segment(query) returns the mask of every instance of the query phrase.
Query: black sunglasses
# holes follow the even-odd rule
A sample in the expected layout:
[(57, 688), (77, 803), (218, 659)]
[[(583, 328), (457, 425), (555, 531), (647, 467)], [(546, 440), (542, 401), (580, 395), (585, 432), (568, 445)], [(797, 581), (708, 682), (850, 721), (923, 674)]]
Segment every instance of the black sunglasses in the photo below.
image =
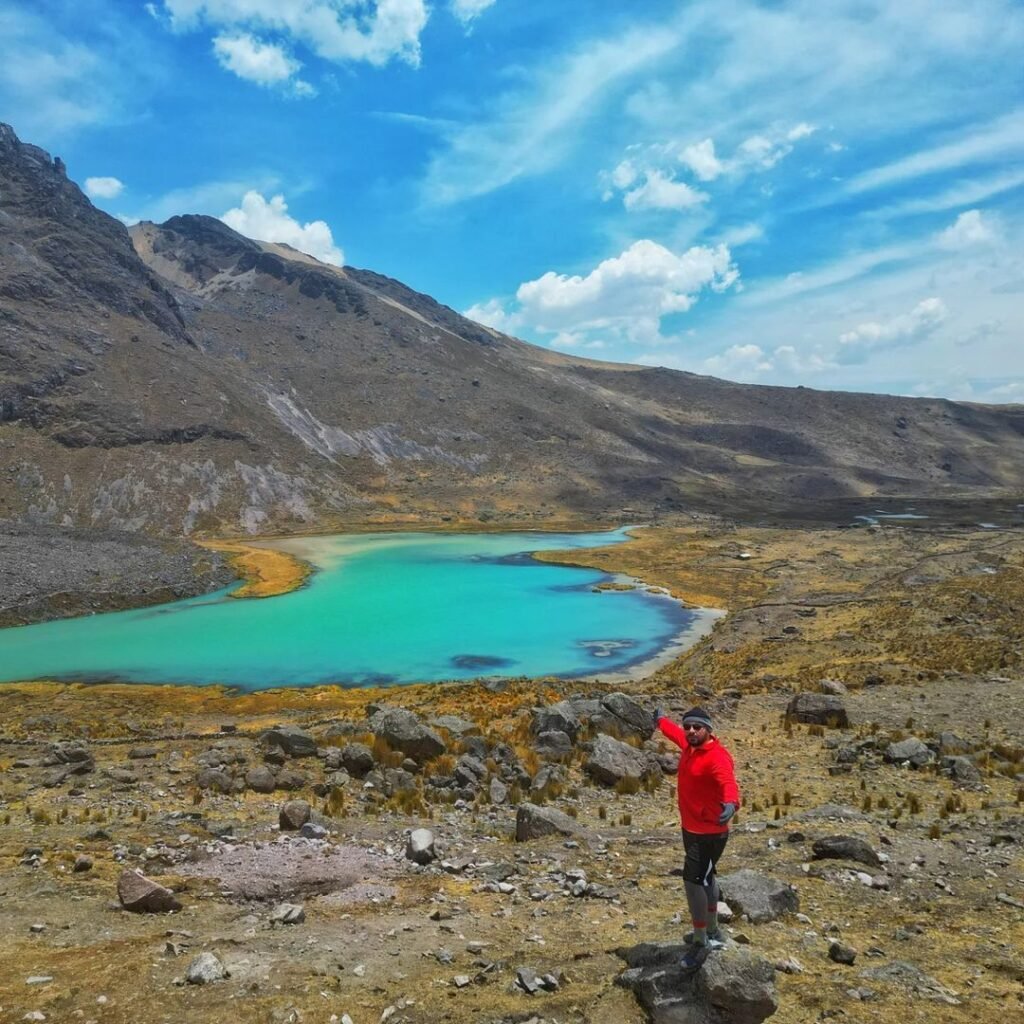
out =
[(703, 724), (699, 724), (693, 723), (689, 724), (683, 723), (683, 729), (687, 731), (700, 731), (708, 727)]

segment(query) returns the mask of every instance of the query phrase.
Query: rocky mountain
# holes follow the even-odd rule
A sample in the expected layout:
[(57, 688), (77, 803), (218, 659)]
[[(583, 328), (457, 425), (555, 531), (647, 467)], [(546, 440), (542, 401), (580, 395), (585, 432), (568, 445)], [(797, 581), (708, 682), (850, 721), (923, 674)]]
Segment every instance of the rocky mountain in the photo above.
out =
[(283, 245), (248, 240), (211, 217), (187, 216), (128, 229), (95, 208), (67, 176), (64, 165), (0, 124), (0, 481), (0, 519), (178, 534), (313, 529), (400, 513), (531, 520), (569, 513), (590, 516), (677, 509), (772, 506), (857, 497), (939, 498), (1000, 496), (1024, 487), (1024, 406), (989, 407), (944, 401), (742, 385), (675, 371), (604, 363), (561, 355), (494, 332), (395, 281), (371, 271), (328, 266)]

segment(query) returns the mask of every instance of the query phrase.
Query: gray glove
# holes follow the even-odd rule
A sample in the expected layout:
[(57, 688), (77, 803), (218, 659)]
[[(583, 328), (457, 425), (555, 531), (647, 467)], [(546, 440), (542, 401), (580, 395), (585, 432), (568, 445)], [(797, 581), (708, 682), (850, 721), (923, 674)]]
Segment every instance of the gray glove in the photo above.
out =
[(737, 811), (737, 805), (732, 802), (723, 802), (722, 805), (723, 810), (718, 820), (718, 825), (723, 825), (727, 824)]
[(656, 707), (653, 712), (654, 728), (656, 729), (661, 718), (665, 717), (664, 711), (660, 707)]

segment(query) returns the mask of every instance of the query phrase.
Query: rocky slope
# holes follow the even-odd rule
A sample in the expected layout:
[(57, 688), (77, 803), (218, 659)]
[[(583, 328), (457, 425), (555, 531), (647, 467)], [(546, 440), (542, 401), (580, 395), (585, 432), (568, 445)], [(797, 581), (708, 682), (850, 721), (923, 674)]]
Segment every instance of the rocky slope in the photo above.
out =
[(674, 371), (607, 364), (559, 355), (495, 333), (396, 282), (369, 271), (326, 266), (287, 247), (248, 240), (212, 218), (185, 216), (128, 230), (90, 204), (57, 161), (0, 125), (0, 480), (0, 516), (20, 521), (123, 529), (165, 534), (313, 529), (404, 514), (433, 519), (448, 516), (534, 522), (568, 514), (589, 517), (740, 505), (753, 509), (860, 496), (941, 497), (997, 495), (1024, 486), (1024, 409), (741, 385)]

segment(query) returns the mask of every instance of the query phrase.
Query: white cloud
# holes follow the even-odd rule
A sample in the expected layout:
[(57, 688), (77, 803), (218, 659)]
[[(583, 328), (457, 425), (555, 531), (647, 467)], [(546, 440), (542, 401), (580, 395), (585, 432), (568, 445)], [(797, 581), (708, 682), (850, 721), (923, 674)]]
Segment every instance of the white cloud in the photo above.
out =
[(702, 367), (707, 373), (732, 379), (737, 378), (748, 378), (772, 370), (772, 364), (762, 349), (758, 345), (757, 344), (734, 345), (717, 356), (704, 360)]
[(998, 240), (998, 232), (991, 220), (983, 218), (981, 210), (973, 209), (960, 214), (954, 223), (939, 234), (937, 242), (940, 248), (953, 251), (957, 251), (990, 244)]
[(505, 94), (487, 114), (474, 122), (461, 125), (447, 132), (447, 148), (433, 156), (423, 185), (428, 202), (444, 205), (487, 194), (525, 176), (541, 172), (559, 162), (576, 144), (582, 129), (597, 116), (608, 93), (640, 73), (648, 73), (658, 60), (678, 46), (680, 33), (674, 25), (664, 25), (657, 31), (634, 31), (588, 45), (530, 74), (530, 87)]
[(764, 239), (765, 235), (763, 227), (756, 223), (747, 223), (726, 229), (720, 237), (720, 241), (732, 249), (747, 244)]
[(701, 181), (711, 181), (718, 177), (726, 171), (726, 166), (716, 157), (714, 142), (710, 137), (699, 143), (689, 145), (684, 147), (679, 155), (679, 160), (693, 171)]
[(507, 334), (512, 334), (519, 326), (519, 318), (506, 312), (504, 305), (499, 299), (491, 299), (483, 303), (474, 304), (462, 314), (469, 319)]
[(123, 183), (115, 177), (88, 177), (85, 181), (85, 191), (91, 198), (110, 199), (117, 198), (124, 189)]
[(330, 227), (322, 220), (313, 221), (302, 225), (288, 214), (288, 207), (282, 195), (275, 195), (268, 202), (261, 193), (253, 190), (245, 194), (240, 207), (232, 208), (222, 215), (220, 219), (233, 229), (250, 238), (272, 242), (285, 243), (324, 262), (340, 266), (344, 264), (344, 255), (341, 249), (335, 245)]
[(705, 193), (696, 190), (687, 184), (675, 181), (656, 170), (645, 171), (643, 184), (629, 190), (624, 194), (623, 201), (627, 210), (636, 210), (665, 209), (678, 211), (699, 205), (708, 200), (709, 196)]
[(454, 16), (465, 25), (469, 24), (485, 10), (492, 6), (495, 0), (450, 0), (450, 8)]
[(837, 361), (842, 364), (864, 362), (871, 353), (877, 350), (901, 347), (914, 344), (931, 334), (948, 319), (949, 314), (945, 304), (938, 296), (922, 300), (909, 314), (902, 314), (883, 322), (874, 321), (862, 323), (852, 330), (840, 335)]
[(881, 219), (917, 214), (939, 212), (979, 203), (1024, 185), (1024, 170), (1014, 169), (979, 178), (959, 181), (930, 196), (913, 198), (874, 209), (869, 214), (872, 218)]
[(846, 192), (858, 193), (977, 162), (986, 162), (1024, 153), (1024, 110), (1016, 110), (964, 135), (962, 129), (949, 141), (856, 176), (846, 186)]
[(264, 43), (250, 35), (242, 33), (235, 35), (224, 34), (216, 36), (213, 42), (214, 52), (220, 64), (240, 77), (262, 86), (275, 85), (287, 80), (302, 66), (277, 44)]
[(349, 0), (198, 0), (163, 0), (175, 30), (190, 31), (204, 23), (214, 27), (273, 33), (288, 37), (293, 43), (304, 45), (321, 58), (336, 62), (363, 61), (380, 67), (394, 58), (418, 67), (420, 60), (420, 36), (429, 15), (424, 0), (369, 0), (357, 3)]

